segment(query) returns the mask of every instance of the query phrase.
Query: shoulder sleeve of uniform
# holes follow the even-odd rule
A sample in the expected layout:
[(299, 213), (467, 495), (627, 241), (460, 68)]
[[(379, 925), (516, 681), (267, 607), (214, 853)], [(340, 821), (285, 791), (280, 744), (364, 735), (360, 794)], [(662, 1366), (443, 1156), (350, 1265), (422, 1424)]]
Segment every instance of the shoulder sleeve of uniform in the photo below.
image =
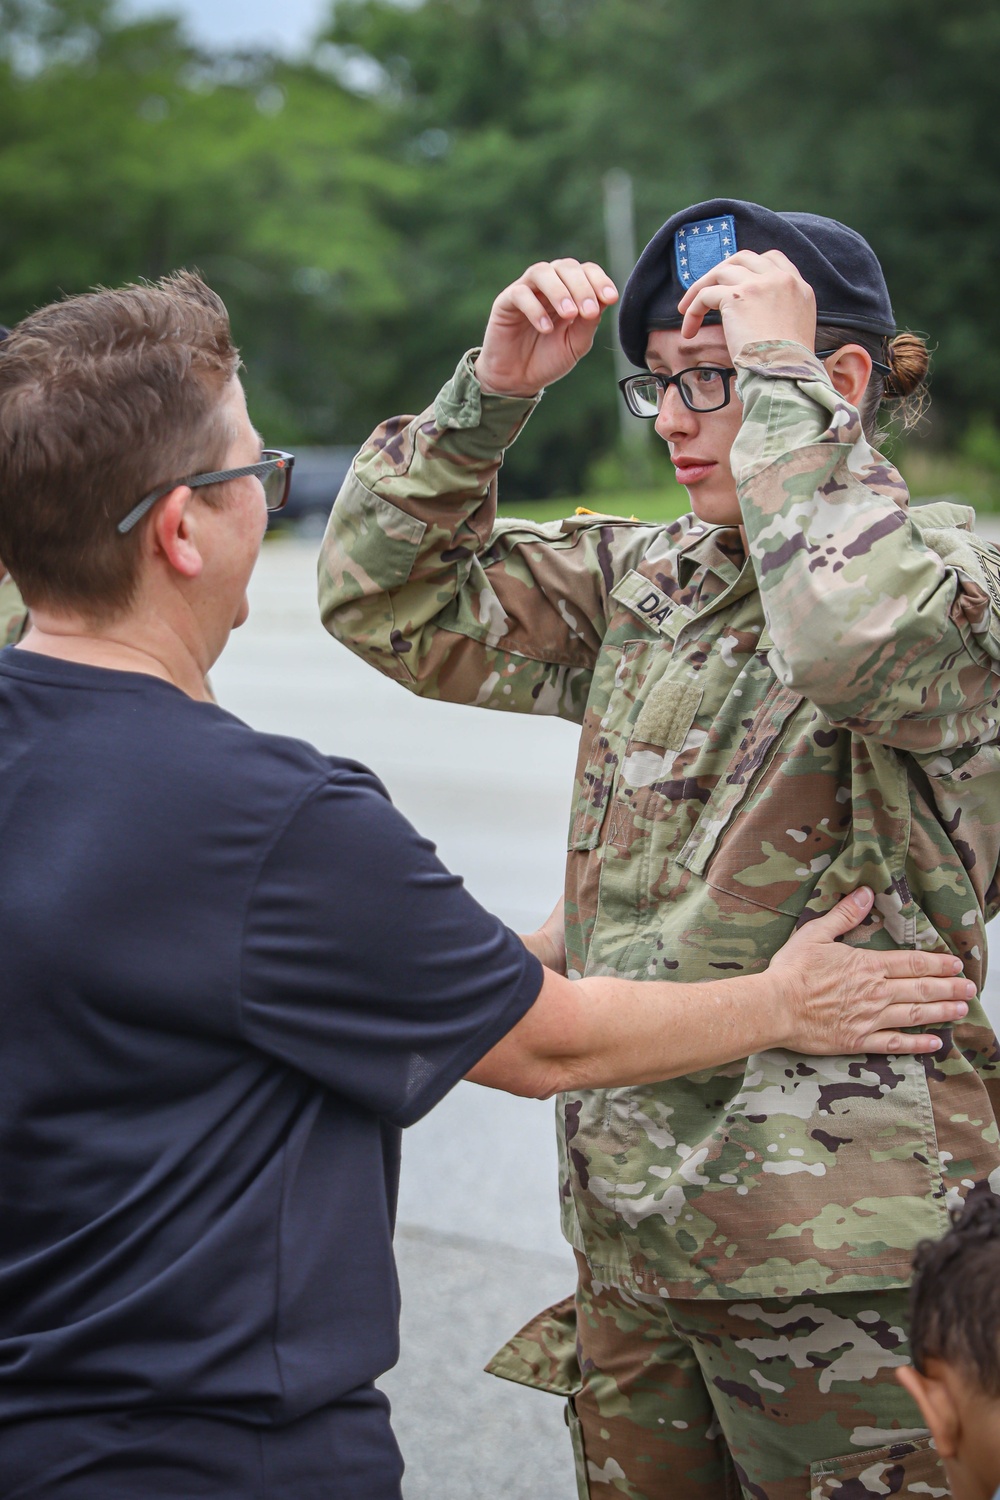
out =
[(968, 625), (971, 632), (995, 659), (1000, 659), (1000, 548), (974, 533), (975, 512), (969, 507), (938, 502), (930, 505), (915, 507), (911, 513), (912, 524), (926, 545), (940, 557), (946, 566), (955, 570), (961, 585), (956, 597), (955, 608)]

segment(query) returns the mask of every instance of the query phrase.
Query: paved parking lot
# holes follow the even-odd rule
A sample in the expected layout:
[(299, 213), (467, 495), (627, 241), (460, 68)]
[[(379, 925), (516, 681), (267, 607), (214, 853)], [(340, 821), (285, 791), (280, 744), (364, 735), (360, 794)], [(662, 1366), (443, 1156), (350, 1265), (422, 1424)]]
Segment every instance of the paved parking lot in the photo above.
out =
[[(556, 1169), (551, 1106), (461, 1084), (438, 1109), (405, 1136), (397, 1244), (403, 1299), (403, 1357), (384, 1383), (394, 1403), (396, 1428), (408, 1461), (406, 1500), (467, 1500), (478, 1496), (522, 1500), (570, 1500), (576, 1494), (560, 1402), (482, 1375), (482, 1363), (528, 1316), (572, 1289), (573, 1261), (559, 1233), (555, 1207)], [(221, 703), (260, 729), (305, 737), (326, 751), (366, 761), (384, 779), (397, 804), (418, 828), (436, 838), (444, 862), (462, 873), (476, 897), (519, 931), (538, 925), (560, 893), (576, 734), (572, 725), (420, 702), (363, 665), (326, 635), (317, 621), (314, 581), (315, 544), (281, 538), (267, 542), (252, 586), (250, 622), (236, 634), (212, 677)], [(993, 1017), (1000, 1020), (1000, 970), (986, 998)]]

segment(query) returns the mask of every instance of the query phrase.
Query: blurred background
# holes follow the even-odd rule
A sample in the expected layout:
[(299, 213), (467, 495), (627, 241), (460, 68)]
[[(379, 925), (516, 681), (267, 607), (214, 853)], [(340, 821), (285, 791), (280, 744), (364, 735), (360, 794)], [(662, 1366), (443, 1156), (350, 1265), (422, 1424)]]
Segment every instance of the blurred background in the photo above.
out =
[[(1000, 120), (994, 98), (1000, 58), (1000, 8), (985, 0), (841, 0), (712, 0), (252, 0), (0, 0), (0, 321), (10, 322), (59, 293), (195, 265), (226, 299), (246, 361), (251, 410), (270, 444), (353, 449), (386, 414), (423, 408), (462, 350), (478, 340), (494, 294), (533, 260), (564, 254), (607, 261), (607, 173), (628, 174), (639, 247), (676, 207), (721, 194), (838, 216), (866, 234), (883, 260), (900, 324), (926, 332), (935, 348), (932, 410), (920, 433), (901, 448), (914, 494), (961, 493), (982, 508), (1000, 504), (1000, 296), (993, 267), (1000, 238)], [(609, 319), (594, 354), (571, 380), (552, 389), (504, 468), (505, 503), (601, 496), (645, 511), (644, 491), (679, 510), (664, 452), (621, 446)]]
[[(532, 261), (564, 254), (602, 261), (618, 275), (670, 212), (710, 196), (736, 196), (833, 215), (862, 230), (882, 257), (900, 325), (925, 332), (934, 347), (933, 404), (918, 433), (891, 441), (915, 497), (958, 495), (985, 511), (983, 530), (1000, 537), (1000, 111), (1000, 8), (986, 0), (711, 0), (135, 0), (0, 0), (0, 323), (65, 293), (196, 266), (227, 301), (243, 356), (251, 412), (267, 442), (299, 453), (290, 512), (296, 531), (318, 531), (354, 450), (381, 418), (426, 406), (462, 351), (478, 342), (494, 295)], [(462, 1085), (406, 1138), (397, 1243), (403, 1292), (403, 1359), (387, 1379), (408, 1464), (407, 1500), (568, 1499), (576, 1492), (559, 1402), (482, 1376), (483, 1361), (529, 1314), (572, 1289), (574, 1266), (557, 1228), (553, 1107)], [(575, 746), (573, 725), (506, 714), (477, 714), (408, 697), (324, 636), (314, 601), (315, 542), (289, 530), (266, 547), (251, 588), (252, 614), (212, 674), (221, 703), (262, 729), (297, 735), (375, 766), (405, 814), (430, 835), (480, 900), (521, 931), (541, 921), (560, 890)], [(535, 516), (565, 514), (576, 504), (657, 518), (687, 509), (662, 446), (620, 427), (612, 319), (605, 319), (592, 357), (548, 394), (503, 466), (502, 503)], [(984, 998), (1000, 1020), (1000, 976)]]

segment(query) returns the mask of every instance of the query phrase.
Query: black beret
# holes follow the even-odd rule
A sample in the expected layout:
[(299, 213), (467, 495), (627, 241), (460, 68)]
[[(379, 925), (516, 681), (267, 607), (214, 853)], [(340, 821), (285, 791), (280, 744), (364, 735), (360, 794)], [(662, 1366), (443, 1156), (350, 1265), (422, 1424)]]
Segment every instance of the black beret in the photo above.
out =
[[(792, 212), (778, 213), (742, 200), (716, 199), (689, 207), (671, 217), (644, 248), (626, 285), (620, 304), (618, 323), (620, 343), (631, 363), (644, 368), (647, 336), (650, 329), (677, 329), (682, 322), (676, 306), (688, 287), (714, 265), (740, 249), (762, 253), (777, 248), (789, 258), (816, 293), (818, 322), (888, 336), (895, 334), (895, 321), (882, 269), (872, 249), (860, 234), (835, 220), (808, 213)], [(719, 313), (711, 312), (704, 321), (720, 323)]]

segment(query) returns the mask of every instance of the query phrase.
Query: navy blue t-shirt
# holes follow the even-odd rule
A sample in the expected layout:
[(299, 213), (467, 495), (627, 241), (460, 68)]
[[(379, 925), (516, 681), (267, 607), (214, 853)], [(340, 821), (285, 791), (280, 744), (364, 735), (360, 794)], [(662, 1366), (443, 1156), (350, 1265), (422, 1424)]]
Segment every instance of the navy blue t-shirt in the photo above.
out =
[[(9, 648), (0, 658), (0, 1413), (12, 1449), (55, 1417), (63, 1434), (101, 1418), (231, 1423), (260, 1439), (321, 1412), (356, 1409), (364, 1388), (396, 1360), (398, 1298), (391, 1247), (400, 1129), (427, 1112), (533, 1003), (542, 969), (510, 931), (480, 907), (398, 812), (371, 771), (290, 739), (256, 733), (231, 715), (150, 677), (80, 666)], [(225, 1497), (250, 1481), (226, 1473), (196, 1493)], [(345, 1495), (382, 1493), (362, 1478)], [(175, 1493), (145, 1478), (143, 1495)], [(286, 1500), (314, 1492), (285, 1487)]]

